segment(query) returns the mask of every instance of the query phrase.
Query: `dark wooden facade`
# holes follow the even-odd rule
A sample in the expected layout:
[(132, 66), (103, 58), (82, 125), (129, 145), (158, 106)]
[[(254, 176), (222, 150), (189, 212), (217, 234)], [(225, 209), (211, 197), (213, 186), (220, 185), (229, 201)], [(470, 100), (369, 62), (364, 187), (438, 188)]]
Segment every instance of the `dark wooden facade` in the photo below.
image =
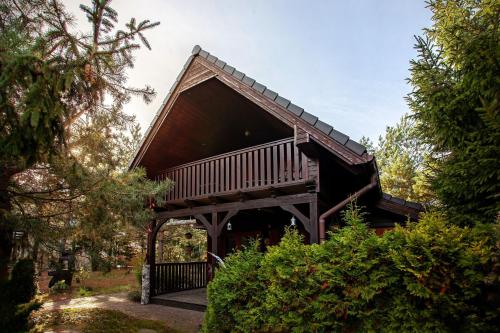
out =
[[(324, 230), (332, 224), (340, 223), (339, 214), (342, 203), (354, 198), (366, 208), (380, 233), (395, 222), (418, 217), (419, 205), (385, 195), (380, 190), (375, 160), (361, 145), (291, 102), (198, 47), (194, 47), (193, 52), (154, 120), (129, 167), (144, 167), (151, 179), (161, 180), (168, 178), (176, 184), (166, 196), (166, 204), (156, 208), (157, 218), (152, 222), (149, 235), (148, 257), (152, 268), (152, 292), (156, 294), (169, 290), (170, 284), (174, 283), (176, 290), (186, 288), (167, 278), (178, 266), (154, 263), (156, 234), (167, 219), (192, 217), (207, 230), (209, 251), (222, 257), (253, 237), (261, 238), (264, 246), (278, 242), (286, 225), (290, 225), (292, 217), (297, 221), (297, 227), (304, 235), (307, 242), (316, 243), (325, 237)], [(207, 280), (200, 278), (198, 263), (181, 268), (191, 276), (195, 286), (203, 285)]]

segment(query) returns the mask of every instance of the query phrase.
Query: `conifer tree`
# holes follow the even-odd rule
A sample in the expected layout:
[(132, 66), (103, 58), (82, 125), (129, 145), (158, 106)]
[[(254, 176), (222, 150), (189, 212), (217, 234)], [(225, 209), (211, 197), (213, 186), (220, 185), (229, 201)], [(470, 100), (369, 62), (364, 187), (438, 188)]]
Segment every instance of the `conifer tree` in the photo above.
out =
[[(144, 203), (144, 194), (156, 194), (162, 189), (146, 182), (142, 173), (121, 176), (117, 171), (123, 166), (125, 144), (116, 144), (121, 131), (135, 121), (124, 113), (122, 107), (133, 95), (141, 95), (147, 103), (155, 94), (151, 87), (137, 88), (126, 86), (127, 70), (133, 66), (133, 52), (142, 46), (151, 48), (143, 33), (159, 24), (155, 22), (130, 20), (123, 29), (117, 28), (118, 14), (110, 5), (111, 0), (92, 0), (90, 4), (79, 6), (88, 19), (89, 31), (75, 31), (73, 17), (58, 0), (5, 0), (0, 5), (0, 263), (0, 281), (6, 277), (13, 225), (20, 218), (30, 222), (61, 216), (60, 223), (68, 223), (68, 211), (61, 208), (90, 206), (89, 196), (99, 199), (100, 204), (94, 203), (94, 214), (99, 209), (106, 213), (112, 205), (111, 195), (122, 192), (123, 206), (141, 208)], [(115, 153), (121, 156), (117, 161)]]
[(433, 25), (424, 31), (423, 36), (417, 38), (416, 49), (419, 56), (411, 62), (411, 76), (409, 80), (414, 89), (407, 98), (416, 124), (416, 132), (421, 140), (432, 148), (431, 156), (436, 166), (436, 171), (432, 178), (432, 185), (437, 196), (455, 222), (462, 225), (470, 225), (480, 221), (490, 223), (496, 221), (500, 208), (499, 198), (500, 192), (500, 3), (496, 0), (463, 0), (459, 1), (432, 0), (427, 3), (432, 13)]

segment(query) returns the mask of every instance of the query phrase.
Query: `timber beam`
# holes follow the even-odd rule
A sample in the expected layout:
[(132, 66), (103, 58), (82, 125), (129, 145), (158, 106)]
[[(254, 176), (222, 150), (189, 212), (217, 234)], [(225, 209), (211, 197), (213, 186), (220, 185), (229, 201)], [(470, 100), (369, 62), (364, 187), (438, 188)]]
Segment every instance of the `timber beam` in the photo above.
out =
[(183, 208), (171, 211), (156, 212), (156, 216), (158, 219), (165, 220), (171, 218), (178, 218), (188, 216), (194, 216), (200, 214), (208, 214), (214, 212), (227, 212), (233, 210), (246, 210), (273, 207), (278, 207), (289, 204), (293, 205), (296, 204), (316, 202), (318, 196), (314, 193), (303, 193), (291, 195), (283, 196), (273, 198), (252, 199), (246, 201), (230, 202), (214, 205), (209, 205), (194, 207)]

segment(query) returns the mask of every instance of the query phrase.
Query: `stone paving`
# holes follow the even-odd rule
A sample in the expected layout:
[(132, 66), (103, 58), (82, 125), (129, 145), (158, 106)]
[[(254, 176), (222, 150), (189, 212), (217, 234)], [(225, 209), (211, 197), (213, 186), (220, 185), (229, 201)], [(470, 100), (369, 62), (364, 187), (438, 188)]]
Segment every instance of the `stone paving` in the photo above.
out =
[(49, 310), (73, 308), (100, 308), (116, 310), (141, 319), (148, 319), (157, 320), (165, 322), (167, 326), (182, 332), (198, 332), (203, 319), (204, 313), (196, 311), (188, 310), (153, 304), (143, 305), (127, 300), (127, 293), (116, 293), (118, 294), (101, 295), (89, 297), (76, 298), (72, 299), (52, 302), (46, 302), (43, 306), (43, 310)]

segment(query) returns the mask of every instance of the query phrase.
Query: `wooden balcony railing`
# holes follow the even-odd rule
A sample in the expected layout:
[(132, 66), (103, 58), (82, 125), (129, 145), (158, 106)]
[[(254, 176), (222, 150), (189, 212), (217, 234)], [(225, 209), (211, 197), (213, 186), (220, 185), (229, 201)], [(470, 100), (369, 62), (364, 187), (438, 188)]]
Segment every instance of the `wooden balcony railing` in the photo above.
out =
[(263, 187), (286, 185), (300, 182), (308, 179), (308, 158), (296, 148), (292, 137), (282, 140), (251, 147), (223, 154), (168, 169), (156, 179), (170, 178), (176, 185), (167, 193), (166, 201), (204, 197), (232, 192), (256, 189)]
[(154, 272), (153, 276), (154, 282), (154, 294), (157, 295), (169, 292), (193, 289), (206, 287), (207, 283), (207, 262), (186, 262), (184, 263), (158, 263), (154, 265)]

